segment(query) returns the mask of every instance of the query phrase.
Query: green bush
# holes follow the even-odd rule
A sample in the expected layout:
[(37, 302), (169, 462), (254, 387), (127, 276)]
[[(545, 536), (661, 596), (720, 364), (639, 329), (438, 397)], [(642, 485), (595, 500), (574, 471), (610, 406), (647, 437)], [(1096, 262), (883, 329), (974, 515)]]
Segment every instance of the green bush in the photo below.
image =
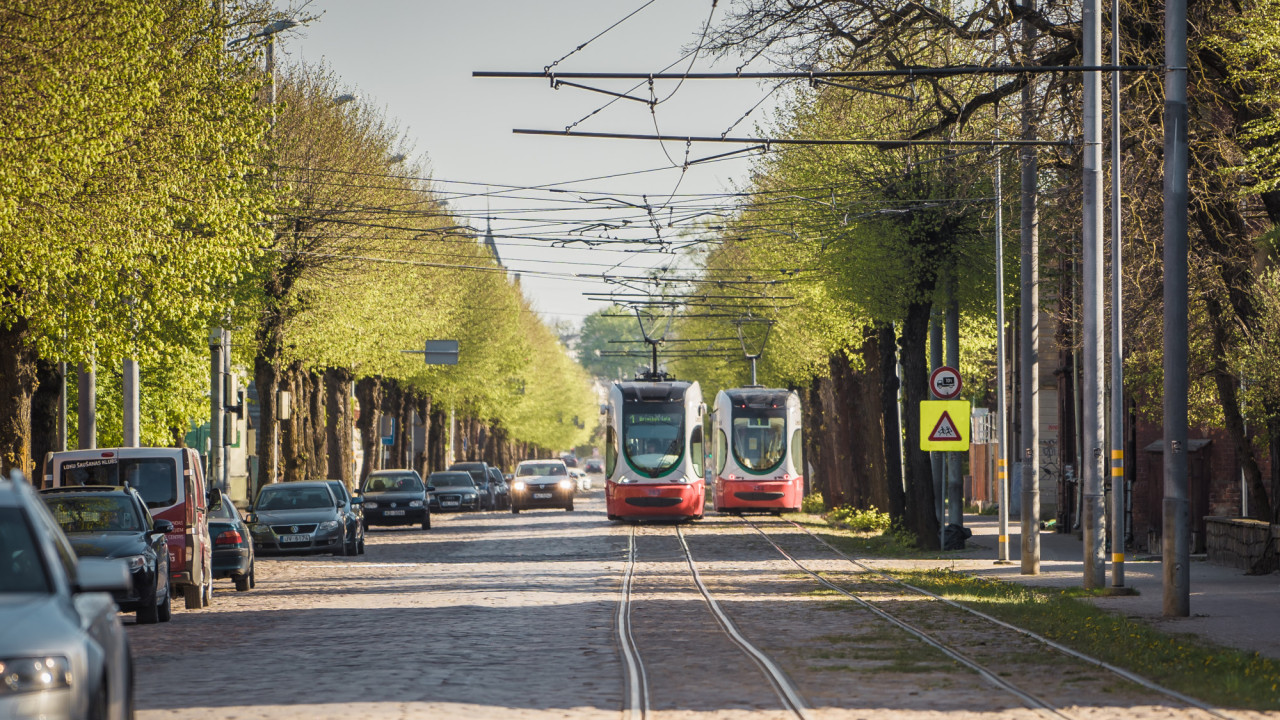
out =
[(801, 511), (805, 513), (816, 514), (821, 514), (825, 508), (824, 499), (821, 492), (815, 491), (805, 496), (802, 500)]
[(888, 513), (882, 512), (873, 506), (866, 510), (862, 510), (846, 505), (831, 510), (827, 516), (828, 521), (836, 525), (845, 527), (856, 532), (883, 532), (888, 530), (892, 524)]

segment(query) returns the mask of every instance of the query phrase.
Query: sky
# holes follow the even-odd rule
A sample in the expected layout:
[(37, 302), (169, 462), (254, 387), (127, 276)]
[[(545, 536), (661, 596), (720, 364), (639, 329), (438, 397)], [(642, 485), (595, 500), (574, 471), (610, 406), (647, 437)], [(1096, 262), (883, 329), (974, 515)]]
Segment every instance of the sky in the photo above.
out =
[[(610, 237), (653, 238), (652, 217), (642, 206), (659, 204), (678, 191), (673, 202), (698, 203), (684, 194), (723, 193), (746, 181), (751, 166), (746, 158), (679, 167), (686, 159), (696, 159), (738, 149), (730, 145), (667, 143), (641, 141), (514, 135), (513, 127), (560, 130), (580, 120), (576, 130), (655, 134), (719, 135), (739, 121), (732, 134), (753, 135), (756, 122), (767, 119), (777, 94), (754, 81), (736, 80), (657, 84), (657, 97), (672, 96), (651, 113), (648, 104), (623, 100), (592, 114), (611, 100), (610, 96), (568, 87), (553, 90), (546, 79), (472, 79), (476, 70), (539, 71), (568, 54), (555, 68), (562, 71), (659, 72), (695, 46), (712, 7), (711, 0), (630, 0), (313, 0), (303, 11), (320, 17), (279, 37), (278, 62), (325, 64), (364, 101), (387, 112), (428, 160), (433, 177), (455, 211), (481, 230), (489, 217), (505, 266), (521, 274), (522, 289), (543, 317), (577, 322), (606, 304), (587, 298), (615, 287), (577, 274), (635, 275), (635, 268), (670, 265), (672, 254), (622, 252), (616, 247), (552, 246), (548, 237), (566, 237), (566, 230), (597, 220), (629, 218), (631, 225)], [(558, 194), (517, 189), (641, 170), (652, 172), (557, 186)], [(732, 57), (717, 64), (702, 55), (693, 69), (732, 71), (739, 61)], [(574, 53), (575, 48), (643, 6), (639, 12)], [(632, 85), (600, 81), (597, 86), (622, 92)], [(728, 0), (721, 0), (711, 23), (722, 19)], [(684, 71), (690, 64), (686, 59), (671, 70)], [(572, 219), (574, 226), (553, 224)], [(678, 216), (665, 209), (667, 221)]]

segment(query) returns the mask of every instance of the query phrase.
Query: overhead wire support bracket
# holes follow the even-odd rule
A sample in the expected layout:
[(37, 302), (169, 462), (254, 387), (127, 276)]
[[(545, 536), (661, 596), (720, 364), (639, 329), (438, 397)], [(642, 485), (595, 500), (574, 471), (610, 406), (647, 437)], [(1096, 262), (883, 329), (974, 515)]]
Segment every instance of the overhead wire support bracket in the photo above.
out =
[(812, 86), (827, 86), (876, 95), (905, 101), (913, 105), (917, 98), (909, 96), (900, 95), (870, 88), (856, 86), (832, 82), (816, 78), (811, 78), (810, 81)]
[(727, 137), (709, 136), (681, 136), (650, 134), (616, 133), (515, 128), (512, 134), (531, 135), (547, 135), (563, 137), (663, 141), (693, 143), (698, 142), (763, 145), (767, 148), (771, 145), (839, 145), (876, 147), (881, 150), (907, 148), (914, 146), (927, 147), (933, 146), (940, 147), (1052, 146), (1073, 147), (1080, 143), (1075, 140), (1034, 140), (1006, 139), (972, 140), (920, 140), (898, 139), (820, 139)]
[[(875, 77), (943, 77), (961, 75), (1012, 75), (1028, 73), (1095, 72), (1163, 72), (1165, 68), (1159, 65), (1013, 65), (973, 65), (887, 69), (883, 70), (745, 72), (740, 73), (720, 72), (683, 73), (589, 72), (557, 72), (556, 77), (580, 80), (650, 80), (657, 81), (742, 79), (757, 80), (776, 80), (795, 79), (800, 80)], [(473, 71), (474, 78), (545, 79), (549, 76), (543, 71)]]
[(553, 75), (551, 79), (551, 87), (558, 90), (562, 86), (566, 86), (606, 95), (622, 99), (632, 100), (650, 106), (654, 104), (653, 100), (607, 90), (577, 83), (566, 81), (558, 78)]

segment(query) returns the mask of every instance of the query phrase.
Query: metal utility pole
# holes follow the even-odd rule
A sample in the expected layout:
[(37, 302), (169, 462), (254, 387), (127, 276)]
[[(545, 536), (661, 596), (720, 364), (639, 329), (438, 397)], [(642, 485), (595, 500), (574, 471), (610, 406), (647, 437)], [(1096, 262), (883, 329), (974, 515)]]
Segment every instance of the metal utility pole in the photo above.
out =
[(95, 361), (91, 358), (88, 362), (80, 364), (78, 370), (78, 449), (92, 449), (97, 447), (96, 428), (96, 376)]
[[(1104, 366), (1102, 353), (1104, 338), (1102, 281), (1103, 277), (1101, 163), (1101, 77), (1098, 71), (1084, 72), (1083, 111), (1084, 122), (1083, 229), (1082, 247), (1083, 263), (1082, 323), (1083, 387), (1082, 479), (1084, 490), (1083, 527), (1084, 539), (1084, 588), (1089, 589), (1102, 588), (1105, 575), (1103, 485), (1103, 451), (1106, 445), (1103, 388)], [(1101, 28), (1101, 0), (1085, 0), (1083, 14), (1083, 64), (1096, 65), (1100, 58)]]
[[(963, 483), (960, 453), (954, 452), (944, 452), (946, 471), (946, 489), (947, 509), (944, 527), (944, 539), (946, 524), (963, 526)], [(959, 321), (958, 278), (957, 273), (953, 268), (949, 273), (947, 285), (947, 302), (945, 316), (945, 345), (947, 365), (959, 370)]]
[[(935, 499), (935, 513), (940, 529), (940, 548), (945, 527), (944, 509), (945, 505), (944, 483), (945, 467), (945, 455), (937, 452), (930, 452), (930, 458)], [(942, 315), (936, 304), (931, 312), (929, 348), (930, 356), (930, 369), (935, 369), (943, 365), (943, 338)]]
[[(1114, 70), (1111, 75), (1111, 140), (1112, 144), (1111, 165), (1112, 179), (1111, 186), (1112, 294), (1110, 426), (1112, 519), (1112, 563), (1111, 584), (1113, 588), (1124, 588), (1125, 532), (1125, 514), (1126, 500), (1124, 470), (1124, 426), (1122, 254), (1122, 209), (1120, 180), (1121, 174), (1120, 73)], [(1119, 65), (1119, 1), (1112, 0), (1111, 15), (1111, 60), (1114, 67)]]
[[(1009, 514), (1007, 466), (1006, 422), (1007, 416), (1005, 345), (1005, 323), (1003, 229), (1002, 159), (998, 150), (995, 156), (996, 161), (994, 187), (995, 201), (995, 251), (996, 273), (997, 327), (997, 487), (999, 518), (997, 564), (1009, 563), (1008, 528)], [(996, 106), (996, 126), (999, 133), (999, 102)]]
[[(1020, 254), (1020, 326), (1019, 393), (1021, 485), (1021, 544), (1020, 553), (1021, 575), (1037, 575), (1040, 571), (1039, 517), (1040, 513), (1039, 473), (1040, 459), (1039, 426), (1039, 310), (1038, 287), (1039, 278), (1038, 237), (1038, 155), (1029, 145), (1020, 150), (1021, 185)], [(1022, 136), (1024, 141), (1035, 141), (1038, 133), (1034, 112), (1035, 82), (1029, 82), (1021, 90)], [(1026, 54), (1033, 54), (1038, 30), (1025, 19), (1022, 26)], [(1027, 0), (1028, 10), (1035, 11), (1035, 0)]]
[(63, 451), (67, 450), (69, 441), (67, 417), (68, 406), (67, 377), (68, 366), (66, 362), (59, 362), (59, 389), (57, 422), (58, 444), (58, 450)]
[(122, 406), (123, 424), (122, 447), (140, 447), (140, 440), (139, 405), (140, 401), (139, 380), (139, 372), (137, 361), (131, 358), (123, 358), (122, 392), (123, 398)]
[(220, 327), (210, 328), (208, 339), (210, 351), (210, 424), (208, 458), (209, 456), (209, 478), (211, 485), (225, 490), (225, 466), (223, 450), (225, 444), (224, 429), (224, 409), (226, 404), (224, 395), (225, 381), (224, 369), (225, 331)]
[(1188, 241), (1187, 232), (1188, 174), (1187, 45), (1186, 0), (1169, 0), (1166, 4), (1165, 30), (1166, 46), (1165, 50), (1164, 169), (1164, 359), (1164, 450), (1163, 454), (1164, 484), (1162, 552), (1163, 566), (1163, 614), (1167, 617), (1189, 617), (1189, 514), (1186, 447), (1187, 431), (1188, 355), (1187, 323)]

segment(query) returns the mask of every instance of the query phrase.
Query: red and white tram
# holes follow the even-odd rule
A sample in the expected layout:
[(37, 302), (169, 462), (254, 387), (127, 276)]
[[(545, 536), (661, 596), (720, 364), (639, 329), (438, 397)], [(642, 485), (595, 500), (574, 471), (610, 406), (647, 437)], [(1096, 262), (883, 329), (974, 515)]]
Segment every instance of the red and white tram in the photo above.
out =
[(799, 511), (804, 491), (804, 467), (802, 457), (802, 415), (798, 393), (782, 389), (748, 387), (725, 390), (717, 393), (712, 420), (713, 433), (714, 507), (718, 513)]
[(690, 520), (703, 518), (705, 502), (703, 417), (705, 409), (698, 383), (670, 380), (661, 375), (655, 379), (615, 383), (611, 388), (606, 420), (605, 459), (607, 516), (612, 520)]

